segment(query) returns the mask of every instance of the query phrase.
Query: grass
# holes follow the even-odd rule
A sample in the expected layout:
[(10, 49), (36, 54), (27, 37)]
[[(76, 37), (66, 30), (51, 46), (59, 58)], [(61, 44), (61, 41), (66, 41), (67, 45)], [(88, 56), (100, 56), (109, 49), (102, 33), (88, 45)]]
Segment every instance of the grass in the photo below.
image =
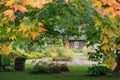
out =
[(25, 67), (27, 71), (28, 71), (34, 68), (34, 65), (30, 64), (25, 64)]
[[(120, 77), (111, 76), (105, 77), (94, 77), (86, 76), (85, 73), (86, 75), (86, 71), (88, 67), (89, 66), (78, 66), (74, 67), (68, 67), (70, 68), (70, 72), (68, 72), (57, 74), (31, 74), (27, 71), (23, 72), (0, 72), (0, 80), (120, 80)], [(33, 68), (33, 65), (31, 65), (27, 64), (26, 67), (28, 70)]]
[(76, 54), (79, 54), (81, 56), (85, 56), (85, 52), (82, 50), (73, 49), (72, 51)]
[(83, 53), (83, 50), (78, 49), (80, 50), (74, 49), (73, 48), (73, 52), (76, 53)]

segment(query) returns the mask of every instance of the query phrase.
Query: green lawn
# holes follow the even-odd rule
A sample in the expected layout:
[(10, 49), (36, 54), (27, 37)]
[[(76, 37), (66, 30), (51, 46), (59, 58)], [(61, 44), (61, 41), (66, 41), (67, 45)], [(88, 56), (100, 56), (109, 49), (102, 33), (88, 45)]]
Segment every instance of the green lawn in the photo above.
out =
[(73, 49), (73, 51), (72, 49), (73, 53), (78, 54), (81, 56), (85, 56), (85, 52), (82, 50)]
[[(80, 67), (76, 66), (78, 67), (68, 67), (70, 68), (70, 72), (67, 72), (59, 74), (31, 74), (27, 71), (23, 72), (0, 72), (0, 80), (120, 80), (120, 77), (114, 77), (110, 76), (102, 77), (92, 77), (84, 75), (86, 74), (86, 71), (88, 67), (86, 66), (78, 66)], [(29, 65), (25, 66), (30, 69), (34, 66)]]

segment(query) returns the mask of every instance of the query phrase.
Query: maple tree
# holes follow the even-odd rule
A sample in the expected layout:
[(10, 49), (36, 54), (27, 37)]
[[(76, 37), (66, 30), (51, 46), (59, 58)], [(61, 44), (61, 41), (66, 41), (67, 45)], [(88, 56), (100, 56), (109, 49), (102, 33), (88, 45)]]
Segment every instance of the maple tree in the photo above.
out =
[[(53, 0), (1, 0), (0, 3), (0, 42), (1, 40), (0, 49), (1, 49), (0, 54), (0, 65), (2, 64), (1, 61), (1, 55), (8, 55), (10, 50), (12, 49), (13, 45), (12, 46), (11, 42), (18, 41), (24, 42), (28, 42), (28, 43), (35, 40), (35, 38), (36, 38), (42, 33), (47, 31), (44, 27), (43, 25), (38, 25), (43, 23), (41, 23), (41, 22), (37, 20), (37, 16), (32, 20), (33, 19), (29, 19), (34, 15), (30, 16), (32, 15), (26, 15), (28, 14), (32, 11), (30, 10), (36, 8), (40, 10), (40, 9), (44, 7), (44, 4), (51, 2)], [(29, 7), (32, 9), (29, 9), (27, 8)], [(19, 44), (21, 43), (16, 43)]]
[[(119, 23), (120, 17), (119, 18), (120, 14), (120, 1), (118, 0), (93, 0), (93, 5), (91, 6), (95, 7), (95, 8), (97, 12), (98, 16), (96, 16), (95, 20), (95, 24), (94, 24), (95, 26), (93, 27), (96, 31), (92, 32), (94, 33), (98, 33), (96, 35), (93, 36), (95, 36), (97, 40), (96, 41), (98, 42), (94, 42), (92, 43), (97, 43), (101, 44), (101, 49), (104, 54), (107, 55), (105, 60), (108, 65), (109, 63), (110, 67), (112, 67), (114, 71), (118, 71), (118, 68), (120, 64), (119, 65), (120, 60), (119, 56), (118, 51), (120, 47), (119, 43), (120, 41), (120, 35), (119, 37), (120, 31), (120, 27)], [(98, 31), (99, 31), (99, 33), (95, 32)], [(93, 40), (95, 41), (94, 38)]]
[[(43, 33), (49, 31), (45, 27), (45, 25), (39, 20), (38, 20), (40, 12), (44, 6), (45, 4), (50, 3), (53, 1), (51, 0), (4, 0), (0, 1), (0, 35), (1, 45), (0, 43), (1, 47), (0, 46), (1, 50), (1, 54), (6, 54), (6, 56), (9, 52), (8, 48), (9, 49), (13, 49), (12, 48), (11, 42), (20, 45), (24, 44), (24, 42), (29, 43), (34, 42), (34, 40), (43, 34)], [(65, 1), (63, 0), (63, 2), (65, 2), (67, 4), (69, 0), (65, 0)], [(23, 42), (22, 44), (19, 42)], [(5, 46), (2, 45), (7, 45)]]
[(0, 35), (1, 35), (0, 40), (12, 40), (23, 39), (28, 38), (30, 42), (32, 40), (33, 40), (38, 37), (40, 33), (47, 31), (45, 30), (47, 29), (43, 28), (43, 24), (42, 26), (37, 24), (41, 23), (42, 25), (42, 23), (38, 21), (37, 22), (37, 18), (33, 20), (30, 20), (30, 16), (31, 18), (30, 14), (28, 17), (26, 14), (30, 13), (30, 8), (29, 11), (27, 6), (30, 6), (32, 8), (36, 8), (41, 9), (44, 5), (45, 4), (49, 2), (51, 2), (51, 0), (35, 0), (37, 1), (31, 0), (25, 0), (27, 1), (22, 0), (18, 1), (20, 0), (3, 0), (1, 1), (0, 2), (0, 10), (1, 8), (0, 13), (1, 11), (0, 16), (0, 24), (1, 28), (0, 32), (1, 30)]
[[(52, 0), (3, 0), (1, 1), (0, 2), (0, 10), (1, 8), (0, 13), (1, 11), (0, 16), (0, 24), (1, 28), (4, 27), (4, 29), (1, 29), (1, 31), (0, 35), (1, 35), (0, 39), (3, 40), (7, 39), (12, 40), (23, 39), (28, 38), (26, 39), (30, 41), (33, 40), (39, 36), (40, 34), (40, 33), (48, 31), (44, 28), (44, 27), (43, 23), (37, 19), (39, 17), (40, 11), (44, 6), (44, 4), (52, 2)], [(67, 4), (69, 0), (65, 0), (65, 1)], [(33, 10), (37, 10), (37, 12), (36, 12)]]

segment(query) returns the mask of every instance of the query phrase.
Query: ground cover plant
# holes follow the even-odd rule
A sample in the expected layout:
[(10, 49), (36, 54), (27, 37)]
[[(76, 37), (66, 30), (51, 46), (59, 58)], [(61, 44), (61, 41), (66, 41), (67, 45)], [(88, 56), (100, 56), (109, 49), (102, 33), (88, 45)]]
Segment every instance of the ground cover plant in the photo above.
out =
[(40, 62), (40, 63), (35, 65), (33, 69), (32, 68), (31, 73), (36, 74), (51, 74), (55, 73), (68, 72), (69, 70), (67, 65), (65, 64), (54, 63), (50, 62), (52, 63), (44, 62)]
[(87, 72), (89, 76), (99, 76), (104, 75), (102, 76), (112, 73), (112, 70), (111, 69), (106, 67), (107, 66), (96, 65), (92, 65), (94, 66), (89, 67)]

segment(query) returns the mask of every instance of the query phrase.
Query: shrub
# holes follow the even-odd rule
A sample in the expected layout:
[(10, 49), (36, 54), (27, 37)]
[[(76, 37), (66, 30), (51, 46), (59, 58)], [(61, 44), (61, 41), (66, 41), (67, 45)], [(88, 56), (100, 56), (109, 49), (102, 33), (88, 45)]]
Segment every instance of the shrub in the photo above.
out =
[(12, 66), (5, 66), (4, 69), (4, 71), (10, 71), (8, 72), (14, 71), (14, 67)]
[(14, 60), (10, 57), (12, 56), (6, 55), (2, 55), (2, 59), (1, 57), (2, 63), (0, 67), (0, 72), (10, 71), (8, 72), (13, 71), (14, 71), (14, 65), (13, 67), (14, 63)]
[(47, 47), (40, 52), (43, 53), (46, 57), (50, 57), (50, 49)]
[(88, 60), (97, 61), (99, 61), (103, 58), (104, 54), (102, 53), (93, 52), (89, 52), (88, 55)]
[(73, 53), (71, 49), (65, 48), (65, 53), (63, 53), (64, 57), (68, 60), (72, 60), (73, 56)]
[(50, 48), (50, 55), (53, 59), (54, 60), (68, 60), (66, 61), (72, 60), (73, 56), (73, 51), (72, 50), (67, 48), (54, 46), (54, 48)]
[(9, 72), (14, 71), (14, 66), (0, 66), (0, 72)]
[(50, 57), (54, 59), (52, 60), (68, 60), (66, 61), (71, 60), (72, 60), (73, 56), (73, 51), (70, 49), (63, 47), (61, 47), (52, 45), (48, 47), (46, 47), (40, 52), (42, 53), (46, 56), (44, 57)]
[(57, 53), (53, 52), (49, 54), (51, 55), (49, 56), (51, 56), (53, 60), (57, 60), (59, 57), (59, 55)]
[(112, 72), (112, 70), (111, 69), (104, 66), (100, 66), (94, 65), (93, 66), (88, 68), (88, 72), (87, 70), (88, 75), (93, 76), (98, 76), (105, 75)]
[(55, 47), (55, 51), (59, 56), (60, 57), (64, 57), (64, 55), (63, 55), (65, 52), (65, 48), (61, 47)]
[(64, 64), (50, 63), (42, 62), (42, 64), (38, 64), (34, 66), (33, 70), (30, 72), (37, 74), (47, 73), (45, 74), (53, 73), (57, 73), (69, 71), (68, 67)]
[(0, 72), (4, 72), (4, 69), (1, 65), (0, 68)]
[(13, 65), (14, 61), (11, 57), (12, 56), (6, 55), (2, 55), (2, 66), (9, 66)]
[(17, 50), (11, 50), (10, 54), (15, 57), (21, 56), (26, 58), (27, 59), (36, 59), (44, 57), (44, 54), (38, 52), (34, 52), (26, 53), (25, 51), (18, 48), (15, 49)]
[(60, 71), (65, 72), (69, 71), (68, 65), (67, 67), (66, 64), (61, 64), (60, 67)]

